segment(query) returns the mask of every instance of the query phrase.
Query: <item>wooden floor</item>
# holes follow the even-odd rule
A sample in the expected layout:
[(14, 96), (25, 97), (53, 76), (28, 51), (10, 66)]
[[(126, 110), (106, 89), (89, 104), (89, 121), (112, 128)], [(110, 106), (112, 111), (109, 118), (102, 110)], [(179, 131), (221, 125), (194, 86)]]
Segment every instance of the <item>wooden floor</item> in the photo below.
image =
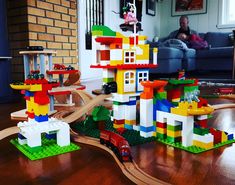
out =
[[(57, 184), (65, 185), (70, 184), (80, 184), (87, 185), (102, 184), (106, 185), (113, 184), (117, 185), (126, 184), (133, 184), (130, 180), (125, 177), (120, 170), (111, 156), (104, 151), (90, 146), (80, 144), (81, 150), (57, 156), (36, 161), (30, 161), (12, 145), (8, 142), (17, 136), (13, 136), (0, 141), (0, 178), (1, 184), (18, 184), (25, 185), (29, 184), (37, 185), (41, 184), (45, 185), (50, 184), (50, 185)], [(132, 147), (132, 154), (134, 159), (141, 169), (153, 176), (172, 184), (183, 185), (235, 185), (235, 144), (230, 145), (213, 150), (205, 152), (201, 154), (193, 154), (156, 142), (150, 143)], [(235, 109), (225, 109), (216, 111), (213, 115), (213, 117), (209, 122), (209, 126), (235, 133)], [(19, 102), (10, 104), (0, 104), (0, 130), (12, 126), (16, 125), (17, 121), (10, 121), (10, 113), (18, 110), (24, 107), (24, 103)], [(221, 99), (217, 100), (209, 100), (210, 104), (226, 103), (230, 103), (235, 101)]]

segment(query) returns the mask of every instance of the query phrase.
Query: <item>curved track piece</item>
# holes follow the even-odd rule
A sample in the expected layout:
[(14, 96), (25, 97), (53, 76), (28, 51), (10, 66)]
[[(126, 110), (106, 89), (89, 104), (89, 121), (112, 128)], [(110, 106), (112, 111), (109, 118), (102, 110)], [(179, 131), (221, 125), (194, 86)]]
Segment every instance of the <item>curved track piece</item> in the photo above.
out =
[(222, 109), (231, 108), (235, 108), (235, 103), (230, 103), (232, 104), (221, 104), (211, 105), (214, 109), (215, 110)]
[(154, 185), (167, 185), (169, 184), (165, 182), (151, 176), (140, 169), (134, 161), (132, 162), (127, 162), (121, 163), (113, 152), (112, 150), (105, 146), (100, 144), (98, 139), (88, 137), (84, 136), (77, 136), (79, 135), (72, 131), (71, 130), (71, 135), (72, 135), (75, 142), (92, 145), (100, 148), (105, 150), (111, 154), (115, 160), (125, 176), (135, 183), (137, 184), (141, 184), (145, 185), (149, 184)]
[(12, 126), (14, 127), (10, 127), (0, 131), (0, 140), (1, 140), (11, 135), (16, 134), (20, 132), (20, 129), (16, 126)]
[(79, 119), (79, 118), (90, 110), (105, 99), (110, 97), (113, 95), (109, 94), (107, 95), (100, 95), (90, 101), (84, 105), (80, 108), (70, 115), (62, 119), (62, 121), (69, 123), (71, 123)]

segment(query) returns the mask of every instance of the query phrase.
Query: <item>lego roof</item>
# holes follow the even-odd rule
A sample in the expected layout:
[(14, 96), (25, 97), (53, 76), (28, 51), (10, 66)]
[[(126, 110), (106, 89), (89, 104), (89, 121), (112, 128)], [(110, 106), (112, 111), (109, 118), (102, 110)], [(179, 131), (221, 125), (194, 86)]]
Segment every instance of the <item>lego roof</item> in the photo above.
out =
[(110, 37), (99, 37), (95, 39), (96, 41), (101, 43), (102, 44), (108, 45), (112, 43), (122, 43), (122, 38)]

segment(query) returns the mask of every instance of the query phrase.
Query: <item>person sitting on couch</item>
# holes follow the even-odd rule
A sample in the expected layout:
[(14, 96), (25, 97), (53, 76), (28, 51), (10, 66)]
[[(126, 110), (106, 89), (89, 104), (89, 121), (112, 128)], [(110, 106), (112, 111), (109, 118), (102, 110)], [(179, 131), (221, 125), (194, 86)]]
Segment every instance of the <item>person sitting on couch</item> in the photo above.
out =
[(197, 32), (191, 29), (190, 29), (189, 25), (189, 21), (188, 16), (184, 15), (182, 15), (179, 20), (180, 29), (179, 27), (179, 29), (172, 32), (171, 32), (167, 38), (168, 39), (178, 39), (184, 41), (186, 43), (188, 43), (190, 36), (191, 35), (193, 34), (198, 35)]

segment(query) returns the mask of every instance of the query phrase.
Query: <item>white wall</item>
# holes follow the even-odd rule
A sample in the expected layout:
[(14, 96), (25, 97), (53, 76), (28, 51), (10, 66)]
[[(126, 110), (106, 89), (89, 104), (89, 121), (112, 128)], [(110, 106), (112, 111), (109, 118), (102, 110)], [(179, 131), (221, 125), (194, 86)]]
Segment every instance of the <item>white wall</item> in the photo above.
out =
[[(105, 0), (105, 25), (116, 31), (121, 32), (125, 35), (129, 35), (132, 33), (130, 32), (122, 32), (119, 26), (120, 24), (124, 23), (124, 19), (121, 19), (119, 15), (114, 13), (115, 12), (119, 12), (120, 8), (119, 7), (119, 0)], [(159, 12), (156, 7), (156, 16), (151, 16), (146, 14), (146, 0), (143, 0), (142, 15), (142, 20), (141, 22), (143, 31), (139, 33), (142, 35), (144, 35), (148, 36), (148, 40), (152, 40), (160, 31), (159, 27), (160, 25), (159, 19), (160, 20), (159, 16), (160, 12)], [(156, 3), (156, 6), (157, 6), (158, 3)]]
[[(219, 29), (215, 26), (217, 25), (218, 13), (219, 6), (218, 5), (219, 0), (207, 0), (207, 13), (205, 14), (189, 15), (190, 25), (191, 29), (193, 29), (199, 32), (206, 32), (210, 31), (221, 32), (228, 32), (232, 30), (233, 29)], [(162, 37), (167, 36), (170, 32), (175, 30), (179, 28), (179, 22), (178, 24), (179, 16), (172, 17), (171, 14), (171, 0), (163, 0), (163, 2), (159, 3), (157, 3), (161, 6), (159, 7), (160, 11), (161, 22), (160, 23), (160, 37)]]

